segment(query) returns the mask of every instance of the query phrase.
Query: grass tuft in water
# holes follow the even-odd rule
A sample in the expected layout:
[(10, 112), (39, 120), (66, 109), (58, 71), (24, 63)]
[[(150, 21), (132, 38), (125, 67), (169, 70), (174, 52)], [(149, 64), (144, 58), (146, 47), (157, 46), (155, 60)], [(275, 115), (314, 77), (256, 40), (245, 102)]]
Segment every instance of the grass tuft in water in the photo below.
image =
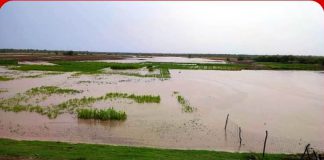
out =
[(182, 109), (185, 113), (186, 112), (190, 113), (194, 111), (196, 109), (194, 107), (190, 106), (189, 102), (182, 96), (181, 95), (177, 95), (177, 101), (182, 105)]
[(117, 111), (113, 108), (110, 108), (106, 109), (79, 109), (77, 110), (77, 114), (78, 118), (83, 119), (88, 119), (105, 120), (125, 120), (127, 117), (126, 113), (123, 111)]
[(81, 91), (72, 89), (60, 88), (56, 86), (43, 86), (39, 87), (33, 88), (27, 91), (26, 94), (29, 95), (34, 95), (43, 94), (47, 95), (58, 94), (70, 94), (81, 93)]

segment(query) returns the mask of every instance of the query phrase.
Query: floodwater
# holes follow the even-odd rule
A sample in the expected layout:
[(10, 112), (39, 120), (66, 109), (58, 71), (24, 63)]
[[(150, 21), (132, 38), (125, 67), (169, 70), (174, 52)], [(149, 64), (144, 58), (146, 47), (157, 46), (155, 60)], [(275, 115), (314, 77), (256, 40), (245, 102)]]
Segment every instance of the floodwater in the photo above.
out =
[[(55, 119), (50, 119), (36, 113), (23, 112), (17, 113), (0, 111), (0, 137), (19, 139), (65, 141), (140, 146), (149, 146), (163, 148), (199, 149), (229, 151), (242, 151), (262, 152), (265, 130), (269, 132), (266, 151), (270, 152), (293, 153), (302, 152), (306, 144), (311, 143), (311, 146), (324, 152), (324, 118), (323, 114), (324, 100), (324, 74), (319, 72), (303, 71), (245, 71), (177, 70), (170, 70), (172, 78), (163, 81), (155, 78), (143, 78), (127, 76), (106, 74), (102, 75), (82, 75), (78, 77), (71, 77), (71, 73), (33, 78), (22, 78), (4, 82), (0, 82), (0, 88), (9, 91), (0, 93), (0, 98), (7, 98), (18, 93), (22, 93), (31, 88), (46, 85), (53, 85), (61, 87), (83, 90), (81, 94), (65, 96), (51, 96), (41, 104), (57, 104), (70, 98), (86, 96), (100, 96), (110, 92), (122, 92), (138, 94), (161, 95), (161, 104), (138, 104), (130, 100), (123, 100), (103, 101), (95, 103), (92, 107), (101, 108), (114, 107), (115, 109), (127, 111), (127, 121), (106, 121), (80, 120), (75, 115), (67, 113), (60, 115)], [(192, 113), (184, 113), (173, 92), (175, 91), (185, 97), (196, 110)], [(225, 119), (229, 113), (229, 121), (226, 132), (224, 131)], [(239, 126), (242, 130), (242, 143), (240, 146), (238, 131)], [(1, 74), (8, 74), (8, 70), (1, 68)]]
[(179, 57), (169, 57), (165, 56), (165, 57), (160, 56), (144, 57), (138, 57), (134, 56), (134, 57), (122, 59), (120, 60), (99, 60), (97, 61), (107, 62), (111, 62), (126, 63), (130, 63), (149, 62), (165, 62), (184, 63), (215, 63), (224, 64), (227, 62), (223, 60), (215, 60), (204, 58), (197, 58)]

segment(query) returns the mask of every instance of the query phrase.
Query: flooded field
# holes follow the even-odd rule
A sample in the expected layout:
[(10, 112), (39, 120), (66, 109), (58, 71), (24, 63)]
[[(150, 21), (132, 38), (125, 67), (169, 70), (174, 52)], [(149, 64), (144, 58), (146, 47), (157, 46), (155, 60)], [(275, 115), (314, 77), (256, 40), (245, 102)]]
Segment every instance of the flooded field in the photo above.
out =
[[(232, 151), (243, 151), (262, 152), (265, 131), (268, 130), (269, 134), (267, 145), (267, 152), (276, 152), (293, 153), (302, 152), (306, 144), (311, 143), (314, 148), (324, 151), (324, 130), (322, 126), (324, 122), (323, 112), (324, 102), (324, 74), (320, 72), (306, 71), (226, 71), (204, 70), (170, 70), (171, 78), (162, 80), (158, 78), (129, 76), (111, 73), (86, 75), (82, 74), (75, 76), (73, 72), (57, 73), (50, 73), (38, 71), (23, 72), (0, 68), (0, 74), (6, 76), (15, 75), (14, 80), (0, 81), (0, 96), (3, 100), (25, 92), (35, 87), (52, 86), (77, 90), (76, 94), (54, 94), (46, 95), (46, 98), (33, 98), (25, 102), (41, 106), (54, 106), (73, 98), (91, 97), (99, 97), (109, 93), (125, 93), (139, 95), (149, 95), (160, 96), (160, 103), (137, 103), (134, 99), (126, 98), (99, 99), (87, 107), (102, 109), (112, 107), (127, 113), (127, 119), (123, 121), (103, 121), (79, 119), (76, 114), (68, 111), (60, 112), (55, 119), (35, 112), (16, 112), (0, 110), (0, 137), (19, 139), (79, 142), (142, 146), (150, 146), (164, 148), (198, 149)], [(239, 144), (238, 130), (240, 126), (242, 130), (242, 145)], [(226, 133), (224, 127), (227, 113), (230, 115)], [(186, 106), (192, 108), (191, 113), (184, 110)], [(179, 95), (184, 98), (184, 103), (179, 99)]]

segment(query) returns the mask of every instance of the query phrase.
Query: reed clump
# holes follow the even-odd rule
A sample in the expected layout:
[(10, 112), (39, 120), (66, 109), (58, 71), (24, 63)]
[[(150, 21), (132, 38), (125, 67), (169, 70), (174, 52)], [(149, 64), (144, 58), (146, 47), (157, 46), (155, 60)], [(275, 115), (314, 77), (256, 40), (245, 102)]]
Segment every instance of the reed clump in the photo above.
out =
[(127, 117), (126, 113), (123, 111), (118, 111), (113, 108), (110, 108), (106, 109), (79, 109), (77, 110), (77, 114), (78, 118), (83, 119), (87, 119), (104, 120), (125, 120)]
[(196, 109), (194, 107), (190, 106), (189, 102), (182, 96), (181, 95), (177, 95), (177, 101), (181, 104), (183, 112), (184, 111), (185, 112), (189, 112), (190, 113), (194, 111)]

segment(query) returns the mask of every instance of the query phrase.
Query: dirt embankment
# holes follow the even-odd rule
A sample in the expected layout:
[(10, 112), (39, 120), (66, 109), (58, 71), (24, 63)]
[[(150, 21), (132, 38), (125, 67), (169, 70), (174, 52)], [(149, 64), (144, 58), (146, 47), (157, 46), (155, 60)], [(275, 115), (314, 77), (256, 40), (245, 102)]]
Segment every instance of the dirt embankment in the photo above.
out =
[(41, 53), (35, 54), (19, 54), (15, 53), (11, 54), (9, 53), (5, 53), (7, 54), (0, 54), (0, 59), (6, 59), (22, 61), (56, 61), (60, 60), (67, 61), (74, 61), (93, 60), (119, 60), (124, 59), (129, 57), (131, 56), (125, 55), (112, 55), (102, 54), (82, 55), (71, 55), (73, 56), (65, 55), (45, 54), (39, 54)]

